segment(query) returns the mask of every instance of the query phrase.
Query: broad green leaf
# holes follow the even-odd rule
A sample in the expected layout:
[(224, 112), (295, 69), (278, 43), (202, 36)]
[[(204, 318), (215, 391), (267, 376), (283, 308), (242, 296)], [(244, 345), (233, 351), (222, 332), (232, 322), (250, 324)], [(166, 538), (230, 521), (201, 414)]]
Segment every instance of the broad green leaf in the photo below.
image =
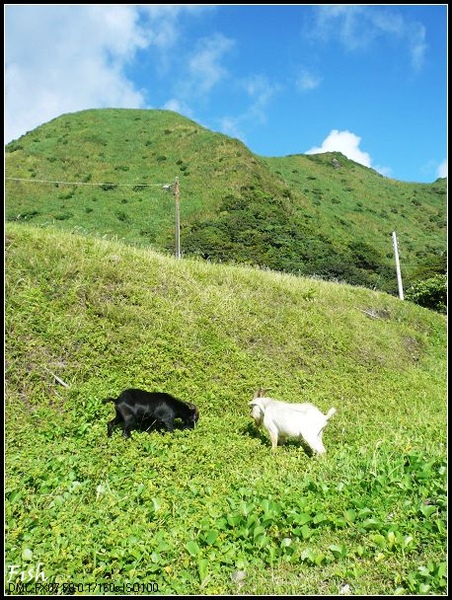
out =
[(199, 546), (198, 545), (195, 541), (190, 541), (185, 544), (186, 548), (190, 554), (194, 557), (195, 557), (199, 554), (200, 550)]
[(344, 514), (347, 521), (354, 522), (356, 517), (356, 512), (352, 509), (347, 509)]
[(214, 544), (218, 536), (218, 531), (214, 530), (210, 530), (205, 536), (205, 541), (210, 545)]

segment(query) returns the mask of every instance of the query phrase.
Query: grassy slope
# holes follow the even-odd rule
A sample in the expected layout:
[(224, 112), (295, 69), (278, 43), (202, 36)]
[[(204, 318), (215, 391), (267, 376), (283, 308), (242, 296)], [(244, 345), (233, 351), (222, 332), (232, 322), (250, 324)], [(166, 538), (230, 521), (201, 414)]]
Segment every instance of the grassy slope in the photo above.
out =
[[(175, 259), (119, 243), (9, 223), (6, 238), (6, 563), (28, 568), (40, 561), (48, 581), (80, 583), (158, 583), (160, 593), (337, 594), (347, 584), (353, 594), (444, 593), (446, 416), (446, 330), (444, 317), (380, 292), (252, 269)], [(166, 435), (137, 433), (128, 442), (117, 434), (107, 441), (106, 424), (114, 411), (100, 400), (129, 386), (166, 390), (198, 404), (201, 416), (197, 430)], [(312, 401), (325, 411), (334, 405), (338, 411), (325, 432), (326, 458), (309, 458), (297, 444), (289, 442), (272, 456), (268, 438), (252, 428), (247, 403), (259, 386), (271, 387), (273, 396), (292, 401)], [(246, 574), (243, 581), (236, 580), (239, 570)], [(52, 373), (71, 387), (59, 385)]]
[[(121, 239), (131, 243), (172, 250), (174, 246), (174, 201), (158, 184), (172, 183), (176, 176), (180, 177), (182, 237), (189, 236), (192, 222), (216, 216), (223, 200), (229, 195), (259, 198), (264, 195), (290, 199), (297, 222), (305, 222), (312, 230), (312, 235), (330, 240), (346, 249), (350, 242), (362, 242), (375, 248), (387, 265), (393, 268), (392, 231), (397, 230), (403, 277), (411, 277), (426, 256), (439, 255), (446, 250), (446, 180), (440, 180), (430, 185), (399, 182), (385, 178), (337, 153), (308, 156), (297, 155), (278, 158), (265, 158), (252, 154), (240, 141), (210, 131), (174, 112), (155, 110), (101, 109), (64, 115), (34, 130), (7, 146), (6, 165), (7, 176), (29, 180), (78, 181), (88, 185), (78, 186), (6, 181), (6, 219), (32, 222), (37, 225), (49, 225)], [(94, 186), (93, 183), (111, 183), (119, 186)], [(340, 169), (332, 167), (333, 158), (339, 161)]]
[(171, 111), (152, 110), (105, 109), (83, 111), (62, 116), (34, 130), (9, 146), (7, 157), (7, 176), (46, 180), (113, 183), (125, 186), (110, 190), (95, 186), (33, 185), (21, 182), (7, 182), (7, 217), (12, 218), (38, 210), (39, 214), (31, 217), (38, 224), (52, 224), (72, 228), (76, 226), (91, 233), (114, 235), (129, 242), (142, 243), (155, 242), (160, 249), (174, 234), (173, 200), (160, 184), (173, 183), (176, 176), (180, 178), (183, 218), (215, 211), (223, 195), (236, 192), (240, 186), (249, 184), (256, 177), (272, 190), (276, 187), (266, 167), (237, 140), (209, 131), (196, 123)]
[[(301, 190), (317, 208), (318, 230), (331, 231), (348, 241), (363, 240), (393, 260), (392, 248), (387, 244), (392, 232), (396, 230), (404, 262), (404, 270), (407, 277), (415, 270), (417, 262), (426, 251), (445, 250), (446, 212), (446, 189), (445, 180), (438, 180), (433, 184), (406, 183), (383, 177), (373, 170), (352, 161), (339, 153), (326, 153), (317, 155), (294, 155), (280, 158), (265, 159), (272, 171), (278, 174), (293, 188)], [(334, 169), (333, 160), (338, 167)]]

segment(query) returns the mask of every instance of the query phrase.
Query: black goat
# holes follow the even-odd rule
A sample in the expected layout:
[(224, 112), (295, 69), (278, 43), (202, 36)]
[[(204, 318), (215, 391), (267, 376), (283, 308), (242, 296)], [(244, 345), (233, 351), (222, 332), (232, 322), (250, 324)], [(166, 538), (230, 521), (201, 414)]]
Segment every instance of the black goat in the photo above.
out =
[(157, 428), (163, 424), (169, 432), (174, 432), (174, 420), (178, 418), (182, 420), (184, 428), (194, 428), (199, 418), (199, 411), (193, 403), (186, 403), (165, 392), (150, 392), (138, 389), (127, 389), (120, 394), (118, 398), (105, 398), (103, 402), (114, 402), (116, 411), (116, 417), (108, 423), (108, 437), (110, 437), (115, 426), (121, 425), (123, 429), (123, 437), (129, 438), (131, 434), (131, 429), (136, 428), (147, 431)]

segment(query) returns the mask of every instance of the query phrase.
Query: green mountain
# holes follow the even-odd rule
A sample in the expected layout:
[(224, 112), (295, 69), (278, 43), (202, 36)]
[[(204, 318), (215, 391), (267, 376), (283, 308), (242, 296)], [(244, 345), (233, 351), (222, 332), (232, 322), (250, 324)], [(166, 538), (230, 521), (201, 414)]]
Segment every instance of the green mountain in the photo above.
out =
[(387, 178), (336, 153), (268, 158), (255, 155), (240, 141), (211, 131), (174, 112), (157, 110), (99, 109), (63, 115), (39, 127), (6, 146), (6, 220), (60, 228), (121, 240), (127, 243), (174, 253), (175, 245), (175, 204), (173, 195), (164, 189), (179, 179), (180, 198), (181, 246), (183, 256), (200, 256), (211, 261), (249, 264), (280, 271), (347, 282), (397, 294), (397, 285), (391, 234), (397, 233), (404, 286), (446, 270), (446, 179), (440, 179), (431, 184), (406, 183)]

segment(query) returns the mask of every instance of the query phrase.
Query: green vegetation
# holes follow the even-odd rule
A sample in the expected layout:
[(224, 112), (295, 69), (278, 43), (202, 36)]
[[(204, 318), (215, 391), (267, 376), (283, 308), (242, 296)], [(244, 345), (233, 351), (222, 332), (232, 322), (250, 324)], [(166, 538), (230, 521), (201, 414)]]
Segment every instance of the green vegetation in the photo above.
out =
[(446, 314), (447, 310), (447, 276), (439, 274), (411, 285), (406, 294), (406, 299), (414, 302), (420, 305)]
[[(180, 260), (144, 248), (62, 230), (8, 222), (6, 235), (5, 540), (6, 591), (19, 594), (20, 572), (42, 573), (57, 593), (125, 595), (121, 586), (157, 586), (159, 594), (440, 595), (446, 595), (446, 440), (446, 317), (383, 292), (237, 265), (216, 265), (196, 258)], [(107, 440), (106, 423), (114, 414), (101, 400), (130, 386), (168, 391), (199, 406), (200, 420), (197, 429), (166, 434), (135, 432), (129, 441), (118, 434)], [(272, 455), (267, 435), (254, 429), (247, 404), (257, 387), (270, 387), (274, 396), (292, 402), (311, 401), (324, 411), (334, 405), (338, 410), (325, 431), (326, 457), (309, 458), (297, 442), (289, 441)]]
[(208, 130), (176, 113), (156, 110), (100, 109), (64, 115), (28, 133), (6, 146), (6, 217), (9, 221), (92, 234), (164, 252), (174, 252), (174, 198), (161, 187), (172, 183), (179, 176), (181, 195), (181, 248), (184, 256), (199, 256), (215, 262), (244, 264), (363, 286), (398, 295), (391, 234), (397, 232), (403, 281), (405, 288), (446, 272), (446, 179), (439, 179), (431, 184), (405, 183), (389, 179), (336, 153), (265, 158), (253, 154), (240, 141)]

